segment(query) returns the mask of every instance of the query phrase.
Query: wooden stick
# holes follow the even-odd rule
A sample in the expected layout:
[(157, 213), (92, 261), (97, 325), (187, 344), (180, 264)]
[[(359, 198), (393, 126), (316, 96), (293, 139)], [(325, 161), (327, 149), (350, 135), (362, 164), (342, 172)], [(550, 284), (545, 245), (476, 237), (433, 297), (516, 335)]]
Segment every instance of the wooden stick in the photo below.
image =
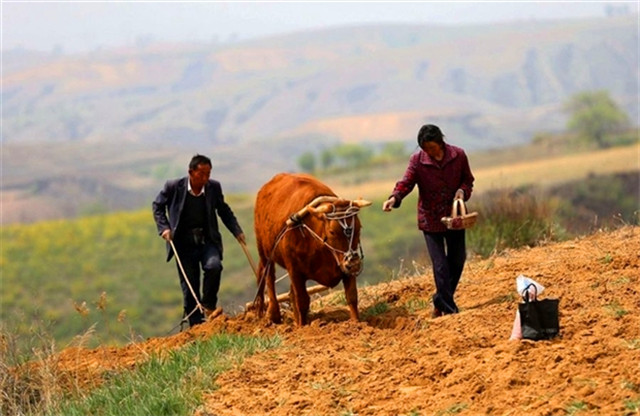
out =
[[(318, 293), (324, 291), (328, 290), (331, 288), (321, 285), (316, 285), (307, 288), (307, 293), (310, 295)], [(281, 294), (277, 296), (277, 300), (279, 303), (282, 302), (290, 300), (290, 294), (291, 293), (287, 292)], [(253, 302), (249, 302), (245, 304), (245, 309), (250, 309), (250, 308), (253, 304)]]
[[(322, 285), (315, 285), (317, 286), (312, 286), (307, 288), (307, 293), (310, 295), (321, 292), (327, 290), (331, 289), (330, 288)], [(279, 303), (281, 302), (290, 300), (290, 292), (286, 292), (277, 296), (277, 300)]]
[(198, 297), (195, 292), (185, 272), (179, 256), (175, 247), (173, 240), (169, 239), (170, 244), (177, 262), (181, 271), (185, 282), (186, 282), (189, 289), (196, 303), (196, 307), (200, 310), (201, 313), (205, 314), (205, 308), (201, 304), (198, 299)]
[(248, 249), (246, 244), (242, 242), (239, 241), (240, 244), (249, 262), (252, 269), (257, 280), (258, 281), (260, 280), (257, 269)]

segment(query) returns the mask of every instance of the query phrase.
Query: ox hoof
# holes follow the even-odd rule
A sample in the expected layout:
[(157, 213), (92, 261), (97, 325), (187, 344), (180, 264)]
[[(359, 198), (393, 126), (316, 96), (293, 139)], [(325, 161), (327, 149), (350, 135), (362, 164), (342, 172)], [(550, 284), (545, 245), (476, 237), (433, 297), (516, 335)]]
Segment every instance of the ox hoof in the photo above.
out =
[(282, 322), (282, 317), (281, 315), (277, 315), (275, 316), (271, 315), (268, 320), (274, 324), (281, 324)]

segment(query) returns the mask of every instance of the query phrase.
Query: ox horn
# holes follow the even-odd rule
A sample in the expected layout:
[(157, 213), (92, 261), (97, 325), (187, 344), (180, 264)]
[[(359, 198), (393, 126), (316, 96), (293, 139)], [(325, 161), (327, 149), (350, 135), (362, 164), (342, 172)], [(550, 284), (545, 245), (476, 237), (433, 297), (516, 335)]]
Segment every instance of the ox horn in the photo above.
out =
[[(354, 207), (358, 209), (372, 205), (372, 202), (370, 201), (360, 199), (354, 200), (347, 200), (338, 198), (333, 202), (349, 203), (349, 206)], [(327, 213), (331, 212), (336, 208), (329, 205), (326, 205), (318, 207), (309, 205), (308, 207), (308, 211), (318, 213)]]
[(337, 196), (320, 196), (317, 197), (303, 208), (297, 212), (291, 215), (289, 219), (286, 222), (287, 226), (291, 226), (297, 223), (308, 213), (310, 208), (316, 208), (319, 204), (327, 202), (333, 202), (339, 199)]
[(318, 206), (319, 204), (327, 202), (334, 202), (340, 199), (336, 196), (321, 196), (316, 198), (304, 208), (312, 207), (314, 208)]
[(353, 200), (352, 203), (353, 205), (358, 207), (361, 208), (367, 207), (373, 204), (372, 203), (372, 202), (367, 200), (359, 199), (355, 200)]

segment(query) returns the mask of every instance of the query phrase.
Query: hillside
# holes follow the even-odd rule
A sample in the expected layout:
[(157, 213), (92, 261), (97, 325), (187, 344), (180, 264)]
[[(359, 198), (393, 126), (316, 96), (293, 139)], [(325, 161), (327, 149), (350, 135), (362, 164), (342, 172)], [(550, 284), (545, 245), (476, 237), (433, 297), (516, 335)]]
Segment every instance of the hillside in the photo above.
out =
[(425, 118), (452, 125), (451, 132), (468, 138), (467, 149), (521, 143), (542, 127), (552, 130), (562, 126), (558, 105), (571, 94), (588, 89), (608, 89), (632, 115), (637, 108), (637, 16), (585, 20), (535, 21), (471, 26), (406, 25), (372, 25), (326, 29), (267, 38), (233, 44), (152, 44), (133, 49), (106, 50), (80, 55), (35, 55), (17, 51), (4, 52), (3, 97), (3, 140), (8, 143), (78, 142), (172, 144), (185, 143), (218, 146), (285, 138), (320, 137), (347, 140), (395, 140), (412, 135)]
[(469, 151), (506, 147), (528, 142), (536, 133), (562, 131), (567, 120), (561, 104), (576, 92), (603, 89), (630, 115), (638, 115), (638, 51), (637, 15), (585, 20), (527, 21), (494, 25), (466, 26), (374, 25), (305, 32), (231, 44), (151, 44), (129, 49), (107, 49), (79, 55), (39, 54), (19, 50), (3, 51), (2, 123), (3, 171), (0, 195), (3, 201), (16, 202), (4, 216), (13, 222), (72, 217), (90, 213), (145, 207), (166, 178), (184, 173), (189, 158), (197, 152), (212, 156), (215, 174), (229, 192), (252, 192), (276, 172), (297, 170), (297, 157), (305, 151), (316, 151), (339, 142), (375, 143), (390, 142), (414, 143), (416, 131), (423, 122), (440, 123), (448, 137)]
[[(640, 277), (640, 227), (627, 227), (611, 232), (602, 231), (576, 240), (509, 252), (481, 261), (468, 262), (457, 294), (460, 314), (431, 319), (429, 299), (434, 286), (429, 272), (360, 289), (360, 309), (364, 318), (360, 323), (349, 322), (346, 307), (339, 302), (340, 288), (312, 303), (311, 325), (303, 328), (292, 327), (290, 312), (285, 313), (285, 324), (271, 327), (248, 313), (233, 317), (224, 315), (197, 328), (170, 337), (152, 338), (120, 348), (104, 347), (95, 349), (67, 348), (50, 360), (77, 385), (94, 386), (118, 371), (133, 368), (152, 354), (160, 354), (219, 332), (265, 335), (277, 333), (283, 337), (282, 346), (250, 357), (215, 380), (219, 388), (206, 396), (196, 415), (386, 415), (480, 414), (503, 415), (557, 415), (562, 414), (635, 415), (640, 407), (640, 318), (637, 313)], [(547, 287), (542, 297), (560, 298), (561, 336), (551, 341), (508, 341), (518, 300), (514, 280), (520, 273), (530, 277)]]
[[(10, 331), (28, 340), (33, 326), (44, 326), (51, 337), (61, 345), (95, 325), (91, 347), (106, 342), (127, 343), (132, 333), (145, 337), (167, 335), (178, 324), (181, 313), (181, 293), (178, 287), (174, 263), (165, 263), (165, 245), (159, 238), (148, 206), (143, 209), (85, 216), (77, 219), (48, 221), (3, 226), (0, 259), (3, 286), (0, 295), (0, 319)], [(469, 253), (487, 255), (503, 247), (502, 232), (494, 228), (491, 215), (496, 205), (508, 206), (500, 194), (491, 195), (496, 185), (502, 184), (520, 188), (537, 186), (533, 191), (539, 199), (538, 207), (560, 207), (563, 211), (546, 211), (544, 218), (548, 225), (537, 229), (532, 240), (525, 237), (513, 244), (535, 245), (540, 239), (566, 239), (563, 228), (577, 235), (624, 224), (638, 224), (638, 144), (632, 146), (550, 157), (533, 157), (534, 148), (512, 149), (516, 163), (501, 164), (496, 161), (505, 158), (496, 152), (471, 158), (477, 185), (468, 208), (482, 212), (479, 223), (468, 235)], [(406, 167), (406, 160), (396, 165), (323, 178), (339, 195), (350, 198), (362, 197), (374, 201), (373, 207), (361, 211), (363, 249), (366, 257), (365, 269), (359, 278), (360, 284), (374, 284), (400, 274), (412, 262), (428, 264), (421, 234), (416, 230), (415, 207), (418, 192), (412, 193), (401, 209), (389, 214), (381, 211), (380, 206)], [(222, 233), (225, 244), (225, 267), (219, 300), (227, 312), (234, 313), (255, 295), (254, 276), (240, 247), (223, 227)], [(253, 207), (255, 196), (227, 194), (227, 200), (233, 208), (246, 233), (250, 250), (257, 260), (253, 228)], [(94, 306), (104, 292), (109, 307), (103, 312)], [(87, 304), (91, 312), (86, 315), (77, 314), (76, 305)], [(3, 199), (3, 216), (14, 202)], [(536, 214), (522, 219), (525, 230)], [(79, 198), (67, 197), (67, 204), (79, 203)], [(26, 214), (28, 205), (20, 205), (16, 211)], [(126, 311), (126, 319), (120, 320), (120, 311)], [(514, 235), (526, 235), (522, 227)], [(528, 154), (525, 161), (520, 154)]]

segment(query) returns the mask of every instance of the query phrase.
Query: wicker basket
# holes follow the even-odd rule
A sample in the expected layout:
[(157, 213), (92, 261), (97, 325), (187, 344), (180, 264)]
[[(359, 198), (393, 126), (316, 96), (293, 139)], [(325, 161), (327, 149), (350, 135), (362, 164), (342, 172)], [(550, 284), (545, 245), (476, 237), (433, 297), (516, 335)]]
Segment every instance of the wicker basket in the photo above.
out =
[(449, 229), (454, 230), (464, 229), (472, 227), (476, 222), (478, 214), (477, 212), (474, 212), (467, 214), (465, 205), (463, 199), (456, 199), (453, 201), (452, 212), (450, 217), (443, 217), (441, 220), (445, 226)]

